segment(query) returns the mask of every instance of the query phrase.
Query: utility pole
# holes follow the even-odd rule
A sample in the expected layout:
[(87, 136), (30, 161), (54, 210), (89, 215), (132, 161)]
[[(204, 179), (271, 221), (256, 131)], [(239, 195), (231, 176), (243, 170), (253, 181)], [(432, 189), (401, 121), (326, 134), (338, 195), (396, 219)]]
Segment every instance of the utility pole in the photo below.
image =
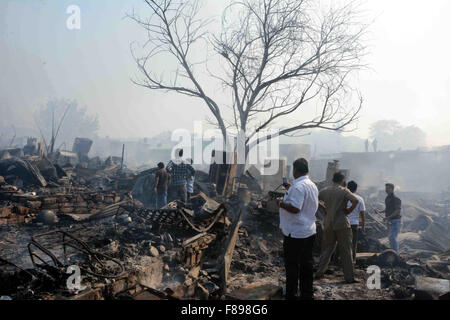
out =
[(121, 163), (121, 167), (120, 170), (122, 171), (123, 169), (124, 155), (125, 144), (123, 144), (122, 153)]

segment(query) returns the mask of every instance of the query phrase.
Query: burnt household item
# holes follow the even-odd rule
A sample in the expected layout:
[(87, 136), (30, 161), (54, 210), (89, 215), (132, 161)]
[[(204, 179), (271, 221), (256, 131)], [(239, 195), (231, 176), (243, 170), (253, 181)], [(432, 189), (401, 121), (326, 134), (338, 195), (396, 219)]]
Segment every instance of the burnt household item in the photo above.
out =
[(237, 153), (233, 152), (228, 152), (218, 151), (214, 150), (212, 154), (212, 163), (210, 166), (209, 175), (210, 183), (216, 184), (216, 189), (218, 194), (224, 196), (230, 195), (233, 191), (236, 173), (237, 171)]
[(61, 270), (70, 265), (77, 264), (80, 268), (82, 272), (101, 278), (114, 279), (119, 278), (124, 274), (125, 270), (123, 264), (118, 260), (101, 253), (94, 250), (86, 243), (80, 239), (69, 233), (61, 230), (54, 230), (49, 232), (44, 233), (33, 236), (31, 241), (28, 245), (28, 251), (32, 262), (35, 267), (40, 269), (44, 268), (53, 267)]
[(18, 158), (9, 158), (11, 159), (0, 160), (0, 175), (5, 176), (16, 176), (20, 179), (27, 185), (35, 185), (44, 187), (47, 186), (47, 182), (39, 170), (34, 164), (27, 160), (23, 160)]
[(23, 151), (25, 155), (35, 155), (37, 152), (37, 139), (35, 138), (28, 138), (27, 141), (27, 145), (24, 146)]
[(250, 193), (247, 186), (244, 184), (240, 183), (238, 189), (238, 197), (242, 205), (247, 205), (251, 200)]
[(81, 162), (82, 161), (88, 161), (88, 154), (92, 146), (93, 142), (93, 141), (87, 138), (75, 138), (74, 144), (73, 145), (72, 152), (77, 154)]
[(42, 210), (37, 216), (37, 221), (43, 223), (47, 225), (51, 225), (57, 223), (58, 221), (57, 215), (51, 210)]

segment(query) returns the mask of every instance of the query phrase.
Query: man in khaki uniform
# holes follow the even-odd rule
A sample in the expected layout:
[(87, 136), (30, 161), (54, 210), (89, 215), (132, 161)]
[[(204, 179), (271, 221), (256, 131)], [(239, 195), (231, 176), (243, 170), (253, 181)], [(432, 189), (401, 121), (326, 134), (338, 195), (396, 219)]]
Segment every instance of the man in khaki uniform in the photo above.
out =
[[(352, 230), (349, 220), (347, 216), (355, 209), (358, 204), (358, 199), (346, 188), (342, 187), (342, 183), (345, 177), (341, 172), (336, 172), (333, 177), (333, 185), (324, 189), (319, 192), (319, 201), (324, 203), (319, 205), (324, 209), (325, 213), (324, 222), (324, 228), (322, 240), (322, 250), (320, 258), (319, 267), (314, 278), (318, 279), (322, 277), (327, 269), (333, 252), (336, 247), (336, 241), (338, 246), (340, 258), (343, 266), (345, 281), (349, 283), (355, 282), (353, 265), (352, 260)], [(352, 203), (351, 207), (347, 208), (348, 200)]]

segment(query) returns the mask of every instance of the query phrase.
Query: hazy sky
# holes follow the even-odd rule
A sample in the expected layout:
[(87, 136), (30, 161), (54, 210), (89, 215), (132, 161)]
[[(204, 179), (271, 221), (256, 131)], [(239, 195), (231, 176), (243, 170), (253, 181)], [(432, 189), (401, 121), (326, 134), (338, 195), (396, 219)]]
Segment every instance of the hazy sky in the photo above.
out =
[[(14, 0), (0, 0), (0, 107), (6, 106), (16, 109), (26, 117), (29, 111), (52, 97), (76, 99), (93, 114), (98, 114), (101, 127), (100, 135), (114, 137), (138, 137), (151, 136), (163, 131), (181, 128), (191, 129), (194, 120), (204, 120), (208, 112), (201, 102), (172, 94), (154, 92), (138, 87), (131, 83), (130, 78), (138, 74), (130, 53), (130, 42), (144, 40), (146, 34), (124, 15), (134, 8), (145, 17), (141, 0)], [(427, 2), (416, 0), (367, 0), (363, 6), (375, 21), (370, 30), (370, 54), (366, 61), (372, 69), (361, 72), (355, 85), (364, 95), (365, 103), (357, 131), (351, 134), (367, 138), (370, 123), (382, 119), (396, 119), (404, 125), (416, 125), (427, 133), (429, 145), (450, 144), (450, 58), (450, 44), (448, 40), (450, 4), (449, 0), (435, 0)], [(67, 7), (74, 4), (81, 8), (81, 30), (70, 30), (66, 29)], [(207, 12), (219, 16), (226, 0), (206, 0)]]

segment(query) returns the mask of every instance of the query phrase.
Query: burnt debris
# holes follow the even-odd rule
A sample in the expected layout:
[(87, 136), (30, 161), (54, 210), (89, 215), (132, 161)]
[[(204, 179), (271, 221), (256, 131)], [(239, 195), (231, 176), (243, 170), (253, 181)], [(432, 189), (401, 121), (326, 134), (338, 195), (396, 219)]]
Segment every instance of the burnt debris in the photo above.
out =
[[(87, 157), (93, 142), (87, 139), (76, 139), (72, 152), (58, 151), (53, 154), (40, 155), (35, 140), (30, 140), (23, 150), (4, 150), (0, 152), (0, 296), (12, 299), (123, 299), (146, 300), (189, 299), (283, 299), (284, 273), (282, 236), (278, 229), (278, 208), (275, 201), (287, 191), (280, 185), (287, 168), (272, 177), (263, 177), (254, 166), (238, 175), (237, 166), (212, 164), (208, 173), (196, 170), (193, 196), (186, 203), (176, 200), (159, 209), (155, 205), (156, 196), (153, 190), (156, 167), (139, 172), (127, 169), (121, 157), (109, 157), (105, 159)], [(405, 219), (399, 238), (401, 253), (389, 250), (386, 223), (372, 211), (383, 206), (383, 194), (370, 188), (359, 192), (367, 202), (366, 232), (359, 236), (355, 270), (359, 283), (343, 284), (338, 258), (332, 261), (324, 279), (314, 281), (315, 299), (436, 299), (448, 297), (449, 254), (450, 244), (448, 215), (450, 203), (444, 194), (420, 199), (414, 193), (403, 193)], [(368, 267), (376, 265), (381, 269), (381, 288), (373, 291), (367, 287)], [(319, 189), (329, 185), (332, 174), (339, 169), (339, 162), (329, 162), (325, 180), (316, 182)], [(320, 240), (314, 245), (314, 261), (317, 268), (320, 251)], [(319, 209), (316, 222), (319, 240), (323, 214)], [(281, 167), (287, 163), (280, 160)]]

